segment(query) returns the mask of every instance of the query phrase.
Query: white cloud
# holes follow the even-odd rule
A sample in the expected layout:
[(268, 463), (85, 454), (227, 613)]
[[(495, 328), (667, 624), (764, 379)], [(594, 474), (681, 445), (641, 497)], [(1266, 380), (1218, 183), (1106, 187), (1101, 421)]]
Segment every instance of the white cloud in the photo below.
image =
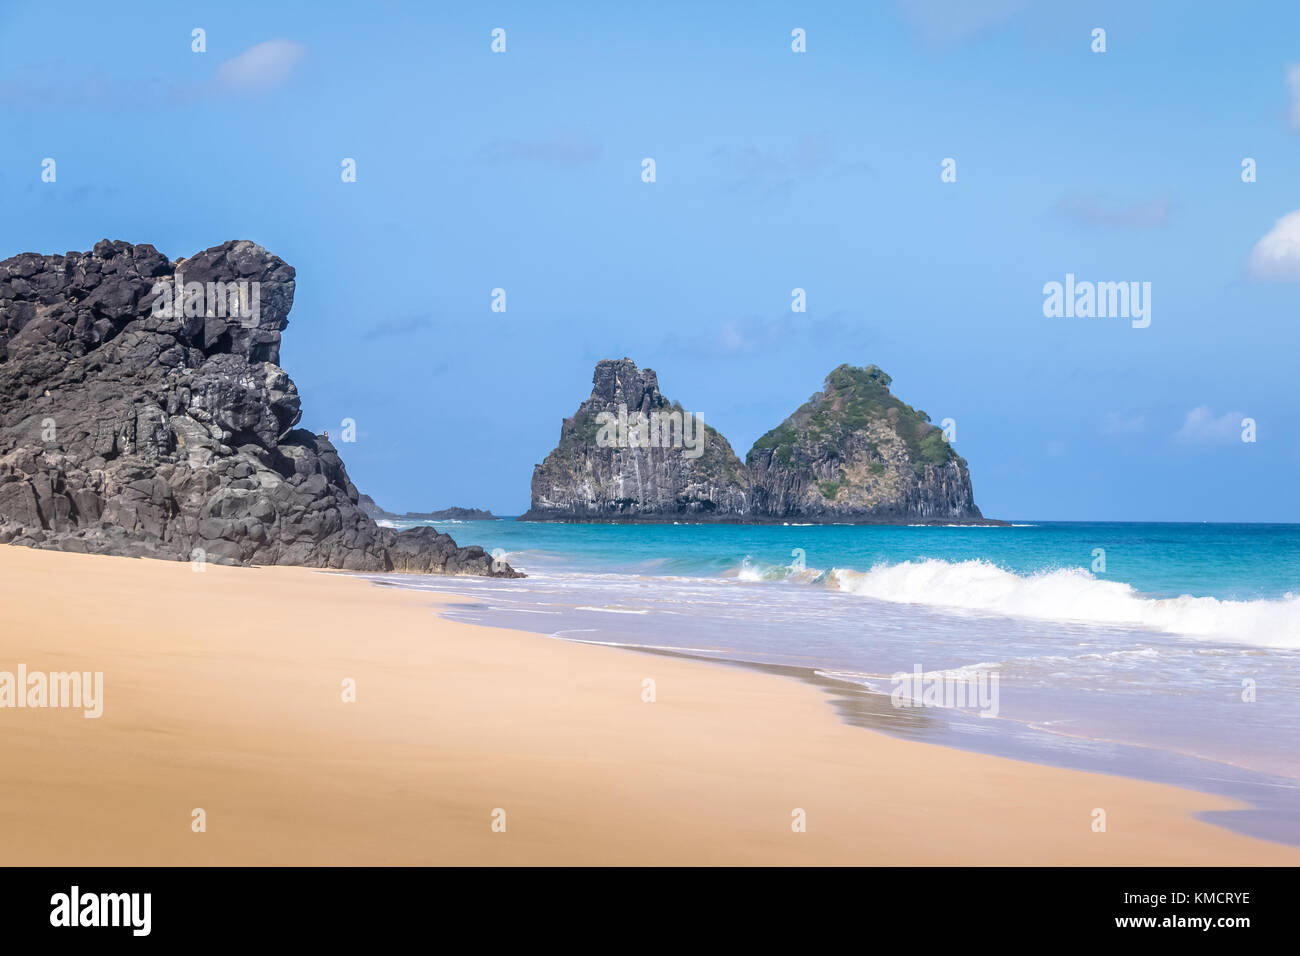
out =
[(228, 91), (245, 92), (266, 90), (279, 85), (285, 81), (306, 53), (306, 48), (302, 45), (288, 40), (278, 39), (257, 44), (219, 65), (215, 77), (217, 87)]
[(1175, 434), (1175, 440), (1187, 444), (1214, 444), (1240, 441), (1242, 433), (1242, 421), (1245, 416), (1242, 412), (1234, 411), (1215, 417), (1207, 406), (1198, 406), (1187, 413), (1183, 425)]
[(1248, 273), (1254, 279), (1264, 281), (1291, 281), (1300, 280), (1300, 210), (1296, 210), (1277, 220), (1272, 229), (1261, 238), (1252, 249), (1248, 264)]

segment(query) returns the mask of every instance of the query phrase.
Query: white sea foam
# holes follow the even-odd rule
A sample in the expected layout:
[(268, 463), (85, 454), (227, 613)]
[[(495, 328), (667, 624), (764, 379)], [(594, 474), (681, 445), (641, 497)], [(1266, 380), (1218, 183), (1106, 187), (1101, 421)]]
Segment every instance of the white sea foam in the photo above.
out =
[(1300, 597), (1290, 593), (1278, 600), (1233, 601), (1187, 595), (1165, 599), (1145, 597), (1125, 583), (1100, 579), (1083, 569), (1061, 569), (1020, 576), (981, 559), (957, 562), (932, 559), (879, 565), (866, 572), (834, 568), (828, 581), (843, 591), (884, 601), (960, 609), (1015, 617), (1149, 628), (1167, 633), (1200, 638), (1217, 638), (1265, 647), (1300, 648)]

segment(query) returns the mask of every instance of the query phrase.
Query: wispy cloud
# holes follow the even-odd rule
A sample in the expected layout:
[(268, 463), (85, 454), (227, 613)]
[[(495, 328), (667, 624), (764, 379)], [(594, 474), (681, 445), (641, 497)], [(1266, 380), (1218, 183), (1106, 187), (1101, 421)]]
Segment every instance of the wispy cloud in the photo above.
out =
[(1110, 412), (1101, 427), (1101, 433), (1108, 437), (1124, 437), (1138, 434), (1146, 430), (1147, 420), (1145, 414), (1141, 413), (1132, 414), (1128, 413)]
[(426, 314), (412, 314), (396, 318), (383, 320), (370, 326), (361, 333), (364, 339), (371, 340), (401, 337), (420, 332), (433, 326), (433, 317)]
[(220, 91), (245, 93), (265, 91), (279, 86), (286, 81), (306, 54), (306, 46), (282, 38), (256, 44), (239, 54), (221, 63), (217, 68), (214, 80), (215, 87)]
[(1277, 220), (1272, 228), (1252, 248), (1247, 265), (1247, 271), (1250, 278), (1260, 281), (1300, 281), (1300, 210), (1296, 210)]
[(809, 133), (782, 148), (762, 148), (749, 144), (742, 146), (723, 145), (713, 150), (712, 159), (721, 166), (728, 191), (771, 197), (788, 197), (800, 179), (821, 175), (840, 176), (873, 175), (870, 163), (861, 160), (845, 163), (838, 163), (833, 141), (829, 135)]
[(787, 160), (770, 151), (766, 151), (752, 145), (739, 147), (723, 146), (714, 151), (713, 158), (722, 164), (728, 178), (727, 189), (734, 192), (755, 192), (767, 196), (787, 196), (793, 187), (794, 179), (792, 166)]
[(1004, 23), (1029, 5), (1029, 0), (895, 0), (895, 7), (906, 24), (921, 36), (924, 41), (935, 46), (949, 46)]
[(601, 146), (582, 136), (570, 133), (560, 133), (554, 136), (540, 139), (508, 139), (496, 140), (483, 146), (479, 151), (478, 158), (485, 162), (517, 162), (534, 163), (562, 167), (575, 167), (588, 165), (596, 161), (601, 153)]
[(1300, 131), (1300, 64), (1289, 64), (1285, 69), (1285, 77), (1289, 95), (1289, 122), (1292, 129)]
[(71, 64), (61, 61), (43, 61), (16, 66), (0, 77), (0, 101), (7, 109), (47, 113), (52, 109), (92, 109), (98, 112), (148, 112), (165, 103), (166, 81), (157, 75), (140, 75), (127, 78), (103, 65), (93, 64)]
[(823, 318), (812, 318), (808, 314), (790, 312), (773, 317), (747, 316), (728, 319), (717, 326), (686, 335), (675, 334), (668, 337), (660, 346), (663, 351), (721, 358), (738, 357), (769, 353), (775, 349), (789, 350), (810, 343), (835, 343), (849, 349), (866, 342), (867, 328), (845, 311), (837, 311)]
[(1056, 213), (1076, 225), (1090, 228), (1135, 229), (1159, 228), (1169, 224), (1173, 207), (1172, 201), (1166, 198), (1128, 202), (1119, 201), (1106, 194), (1066, 196), (1057, 204)]
[(1216, 417), (1207, 406), (1199, 406), (1188, 412), (1180, 429), (1175, 433), (1174, 438), (1178, 443), (1193, 445), (1222, 444), (1241, 440), (1243, 413), (1234, 410)]

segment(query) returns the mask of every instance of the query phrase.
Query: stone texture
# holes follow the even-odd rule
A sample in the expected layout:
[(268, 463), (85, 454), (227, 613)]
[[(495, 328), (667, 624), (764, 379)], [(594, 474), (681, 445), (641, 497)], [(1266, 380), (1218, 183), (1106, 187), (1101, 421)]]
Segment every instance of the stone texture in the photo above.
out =
[(682, 447), (599, 446), (600, 413), (618, 416), (623, 408), (628, 416), (687, 412), (661, 395), (654, 370), (638, 368), (631, 359), (599, 361), (594, 371), (592, 393), (572, 417), (563, 421), (559, 444), (533, 471), (530, 508), (522, 520), (600, 521), (738, 520), (750, 510), (745, 469), (724, 437), (705, 423), (702, 453), (694, 458)]
[[(0, 262), (0, 542), (53, 549), (189, 560), (200, 550), (209, 561), (237, 564), (298, 565), (352, 570), (517, 575), (476, 547), (458, 548), (450, 537), (427, 527), (400, 533), (380, 527), (358, 507), (359, 495), (330, 441), (298, 427), (302, 408), (296, 386), (278, 363), (281, 338), (294, 297), (295, 269), (251, 242), (234, 240), (173, 263), (151, 246), (104, 240), (88, 252), (46, 256), (28, 253)], [(222, 315), (210, 298), (170, 316), (153, 307), (179, 272), (187, 283), (246, 282), (259, 292), (254, 316)]]

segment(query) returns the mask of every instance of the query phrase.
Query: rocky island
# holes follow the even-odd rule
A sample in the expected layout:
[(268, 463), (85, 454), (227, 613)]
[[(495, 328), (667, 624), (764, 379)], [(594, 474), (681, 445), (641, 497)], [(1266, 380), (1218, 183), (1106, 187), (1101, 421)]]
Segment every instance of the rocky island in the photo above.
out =
[(725, 438), (700, 418), (662, 396), (654, 370), (638, 368), (630, 358), (600, 361), (594, 371), (592, 392), (572, 416), (563, 420), (559, 444), (534, 471), (531, 484), (531, 508), (520, 520), (598, 521), (735, 520), (750, 511), (747, 472)]
[(759, 438), (746, 456), (756, 514), (773, 518), (820, 522), (980, 523), (985, 520), (975, 503), (968, 466), (924, 413), (913, 408), (889, 393), (890, 377), (874, 365), (863, 368), (842, 365), (831, 372), (822, 389), (778, 426)]
[(22, 254), (0, 262), (0, 542), (39, 548), (232, 564), (297, 565), (351, 570), (518, 576), (478, 547), (462, 548), (430, 527), (400, 532), (379, 527), (359, 506), (360, 496), (335, 448), (326, 438), (297, 427), (302, 414), (297, 388), (277, 362), (294, 295), (295, 269), (250, 241), (230, 241), (174, 263), (150, 245), (104, 240), (90, 252), (59, 255)]
[(829, 373), (822, 390), (754, 444), (742, 464), (722, 435), (660, 394), (655, 372), (626, 359), (599, 361), (594, 373), (592, 395), (562, 425), (560, 443), (533, 472), (530, 509), (520, 520), (625, 522), (634, 521), (1004, 524), (984, 517), (975, 503), (968, 466), (926, 416), (889, 393), (890, 377), (876, 367), (841, 366)]

